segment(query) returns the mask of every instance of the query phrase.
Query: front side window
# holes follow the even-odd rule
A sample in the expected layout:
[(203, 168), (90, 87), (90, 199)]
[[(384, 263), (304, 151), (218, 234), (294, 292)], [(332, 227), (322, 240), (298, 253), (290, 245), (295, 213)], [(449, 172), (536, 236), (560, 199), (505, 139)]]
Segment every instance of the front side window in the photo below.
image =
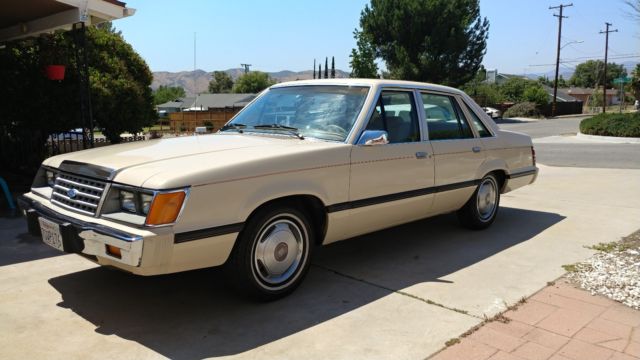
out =
[(382, 130), (387, 132), (389, 143), (403, 143), (420, 141), (420, 135), (419, 126), (415, 104), (412, 93), (408, 92), (394, 91), (383, 91), (377, 101), (376, 106), (367, 126), (366, 130)]
[(474, 136), (465, 117), (453, 97), (445, 95), (436, 94), (422, 93), (422, 98), (424, 106), (425, 117), (427, 122), (428, 131), (430, 140), (441, 140), (458, 139), (473, 138)]
[(245, 108), (230, 122), (223, 127), (222, 131), (242, 131), (248, 133), (259, 133), (263, 132), (278, 133), (288, 133), (295, 132), (303, 136), (332, 141), (344, 141), (351, 130), (362, 108), (370, 87), (353, 86), (308, 85), (310, 86), (295, 86), (270, 89)]

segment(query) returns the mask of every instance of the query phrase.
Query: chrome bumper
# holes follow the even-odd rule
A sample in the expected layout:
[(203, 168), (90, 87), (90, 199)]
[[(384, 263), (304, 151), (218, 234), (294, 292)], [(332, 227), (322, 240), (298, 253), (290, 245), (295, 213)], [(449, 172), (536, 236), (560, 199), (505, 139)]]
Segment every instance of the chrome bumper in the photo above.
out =
[[(99, 224), (87, 222), (60, 214), (25, 196), (19, 196), (18, 205), (26, 217), (29, 233), (35, 236), (41, 237), (41, 232), (38, 218), (42, 217), (59, 224), (61, 233), (64, 251), (70, 253), (108, 258), (113, 261), (132, 266), (140, 266), (143, 246), (143, 237)], [(111, 245), (121, 249), (121, 256), (117, 257), (106, 250), (106, 245)]]

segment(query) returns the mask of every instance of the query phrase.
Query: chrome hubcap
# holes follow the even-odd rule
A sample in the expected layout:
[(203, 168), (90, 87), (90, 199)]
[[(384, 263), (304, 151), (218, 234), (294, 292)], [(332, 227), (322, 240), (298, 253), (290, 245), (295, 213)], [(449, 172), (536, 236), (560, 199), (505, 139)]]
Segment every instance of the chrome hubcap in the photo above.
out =
[(484, 221), (491, 219), (496, 209), (497, 201), (497, 187), (495, 182), (492, 178), (488, 178), (483, 180), (479, 186), (477, 194), (477, 209), (481, 219)]
[(287, 281), (295, 274), (299, 267), (303, 257), (303, 253), (305, 249), (306, 233), (304, 229), (296, 222), (278, 215), (278, 219), (266, 223), (259, 233), (254, 252), (254, 270), (260, 281), (269, 284), (278, 284)]

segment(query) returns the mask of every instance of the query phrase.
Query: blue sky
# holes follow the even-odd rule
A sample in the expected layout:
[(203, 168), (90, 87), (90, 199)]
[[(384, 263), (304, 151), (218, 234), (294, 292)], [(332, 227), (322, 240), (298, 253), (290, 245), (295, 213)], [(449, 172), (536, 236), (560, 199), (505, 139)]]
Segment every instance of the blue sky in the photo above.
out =
[[(312, 69), (313, 58), (324, 61), (325, 56), (335, 56), (337, 69), (349, 71), (349, 54), (355, 43), (352, 34), (354, 28), (358, 27), (360, 12), (368, 0), (324, 0), (320, 1), (294, 0), (263, 1), (253, 0), (236, 1), (174, 0), (129, 0), (127, 6), (138, 9), (133, 17), (116, 21), (114, 25), (145, 59), (153, 71), (177, 71), (193, 69), (193, 37), (197, 34), (196, 68), (209, 71), (240, 67), (241, 62), (253, 64), (252, 69), (266, 71), (292, 70), (297, 71)], [(552, 70), (553, 66), (530, 66), (554, 63), (557, 37), (557, 19), (547, 7), (559, 4), (559, 1), (521, 0), (481, 0), (481, 14), (490, 20), (490, 29), (487, 53), (483, 62), (487, 68), (496, 68), (503, 73), (541, 73)], [(561, 58), (569, 60), (603, 57), (605, 36), (597, 33), (605, 28), (604, 21), (611, 22), (619, 32), (610, 34), (610, 57), (633, 54), (639, 57), (611, 60), (616, 62), (640, 61), (640, 25), (626, 16), (626, 6), (622, 0), (573, 0), (574, 6), (565, 9), (565, 15), (570, 17), (563, 22), (563, 44), (581, 41), (564, 46)], [(565, 70), (575, 67), (576, 62), (562, 65)]]

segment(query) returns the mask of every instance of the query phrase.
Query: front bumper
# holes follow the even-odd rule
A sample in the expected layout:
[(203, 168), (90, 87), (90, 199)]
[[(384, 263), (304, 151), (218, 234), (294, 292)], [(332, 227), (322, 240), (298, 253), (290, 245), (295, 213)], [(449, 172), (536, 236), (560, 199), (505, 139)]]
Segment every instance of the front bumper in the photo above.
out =
[[(38, 218), (42, 217), (59, 225), (64, 251), (92, 257), (97, 261), (97, 257), (105, 258), (112, 262), (138, 268), (142, 260), (144, 238), (139, 235), (128, 233), (124, 231), (99, 224), (88, 222), (58, 213), (25, 196), (19, 196), (18, 205), (27, 218), (28, 230), (30, 234), (40, 237), (41, 231)], [(120, 249), (120, 256), (116, 256), (108, 250), (107, 245), (115, 246)]]

